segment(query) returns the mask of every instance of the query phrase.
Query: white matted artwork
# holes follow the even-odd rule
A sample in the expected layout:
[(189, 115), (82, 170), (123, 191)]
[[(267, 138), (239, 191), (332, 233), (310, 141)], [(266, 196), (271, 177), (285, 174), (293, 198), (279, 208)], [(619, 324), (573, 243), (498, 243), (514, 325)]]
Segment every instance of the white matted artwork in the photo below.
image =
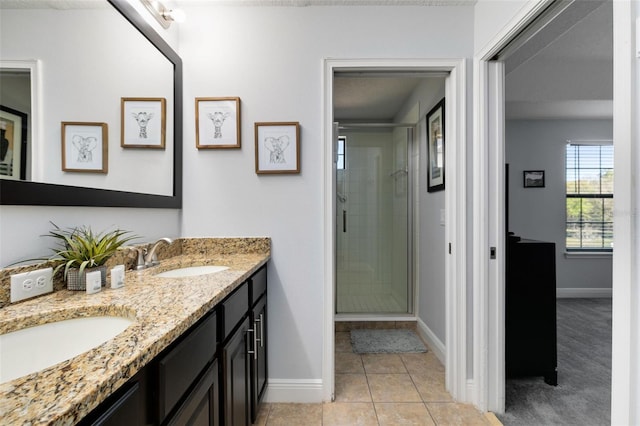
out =
[(106, 174), (108, 171), (108, 128), (106, 123), (74, 122), (62, 122), (62, 170), (68, 172), (81, 172), (102, 173)]
[(124, 148), (140, 148), (165, 149), (166, 119), (166, 102), (165, 98), (121, 98), (121, 146)]
[(227, 97), (225, 98), (195, 98), (196, 118), (196, 147), (199, 149), (232, 149), (241, 147), (240, 126), (240, 97)]
[(266, 123), (255, 123), (255, 145), (256, 151), (255, 156), (256, 174), (293, 174), (300, 173), (300, 134), (298, 122), (274, 122)]

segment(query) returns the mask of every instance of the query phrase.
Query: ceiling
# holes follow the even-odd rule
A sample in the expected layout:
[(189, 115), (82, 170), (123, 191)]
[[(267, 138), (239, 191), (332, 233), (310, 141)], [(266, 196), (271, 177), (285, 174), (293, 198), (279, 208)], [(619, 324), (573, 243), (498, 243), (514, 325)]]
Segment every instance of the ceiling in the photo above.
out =
[[(579, 0), (574, 2), (564, 1), (553, 12), (553, 20), (540, 20), (544, 23), (532, 25), (533, 30), (523, 34), (514, 47), (501, 58), (505, 63), (505, 77), (506, 116), (510, 119), (607, 118), (612, 118), (613, 78), (613, 27), (612, 2), (604, 0)], [(334, 116), (340, 121), (392, 121), (408, 97), (424, 78), (400, 75), (373, 76), (365, 74), (343, 74), (334, 78)]]
[(360, 73), (354, 74), (344, 73), (334, 77), (334, 119), (341, 122), (353, 121), (370, 122), (393, 122), (396, 115), (409, 97), (426, 77), (414, 76), (406, 76), (402, 74), (387, 73), (387, 75), (382, 76), (371, 73)]
[(103, 0), (0, 0), (0, 9), (57, 9), (62, 10), (84, 8), (99, 8), (104, 7), (108, 4)]
[(522, 42), (514, 52), (507, 55), (505, 62), (506, 79), (505, 84), (506, 110), (507, 118), (611, 118), (613, 113), (613, 26), (612, 1), (584, 0), (570, 3), (558, 13), (556, 18)]

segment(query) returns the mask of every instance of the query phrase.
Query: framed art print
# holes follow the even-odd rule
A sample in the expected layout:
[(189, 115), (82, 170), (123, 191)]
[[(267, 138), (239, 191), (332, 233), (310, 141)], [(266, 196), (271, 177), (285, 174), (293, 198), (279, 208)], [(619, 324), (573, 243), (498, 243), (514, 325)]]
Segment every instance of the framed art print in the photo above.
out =
[(436, 104), (426, 116), (427, 133), (427, 192), (433, 192), (440, 191), (445, 189), (445, 100), (444, 98)]
[(196, 147), (199, 149), (218, 149), (241, 148), (240, 125), (240, 98), (236, 97), (228, 97), (224, 98), (195, 98), (196, 122)]
[(255, 165), (257, 174), (293, 174), (300, 173), (300, 130), (298, 122), (273, 122), (269, 123), (255, 123)]
[(121, 146), (124, 148), (140, 148), (165, 149), (166, 124), (166, 100), (163, 98), (121, 98)]
[(523, 184), (525, 188), (541, 188), (545, 187), (545, 170), (528, 170), (523, 172)]
[(68, 172), (108, 173), (108, 128), (106, 123), (74, 122), (62, 122), (62, 170)]

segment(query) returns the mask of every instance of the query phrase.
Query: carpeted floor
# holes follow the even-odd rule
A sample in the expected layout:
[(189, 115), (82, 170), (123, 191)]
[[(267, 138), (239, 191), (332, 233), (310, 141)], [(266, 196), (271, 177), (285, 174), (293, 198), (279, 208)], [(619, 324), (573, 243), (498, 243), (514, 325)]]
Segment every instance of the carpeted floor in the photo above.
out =
[(519, 425), (526, 426), (576, 425), (585, 426), (610, 425), (611, 336), (612, 318), (611, 299), (557, 299), (558, 387), (546, 385), (542, 378), (508, 379), (506, 389), (506, 414), (497, 416), (505, 426)]

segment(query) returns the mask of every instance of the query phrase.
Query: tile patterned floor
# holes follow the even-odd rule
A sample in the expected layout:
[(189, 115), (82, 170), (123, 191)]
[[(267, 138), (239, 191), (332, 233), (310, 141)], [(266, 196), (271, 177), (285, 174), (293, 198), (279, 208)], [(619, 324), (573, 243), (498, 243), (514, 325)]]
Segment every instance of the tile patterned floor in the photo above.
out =
[(349, 331), (336, 331), (335, 374), (335, 402), (319, 404), (273, 403), (263, 405), (255, 425), (265, 426), (284, 425), (288, 426), (333, 425), (435, 425), (494, 426), (502, 424), (492, 415), (482, 413), (470, 405), (455, 403), (445, 389), (445, 374), (444, 367), (431, 351), (424, 353), (390, 354), (357, 354), (352, 352)]

